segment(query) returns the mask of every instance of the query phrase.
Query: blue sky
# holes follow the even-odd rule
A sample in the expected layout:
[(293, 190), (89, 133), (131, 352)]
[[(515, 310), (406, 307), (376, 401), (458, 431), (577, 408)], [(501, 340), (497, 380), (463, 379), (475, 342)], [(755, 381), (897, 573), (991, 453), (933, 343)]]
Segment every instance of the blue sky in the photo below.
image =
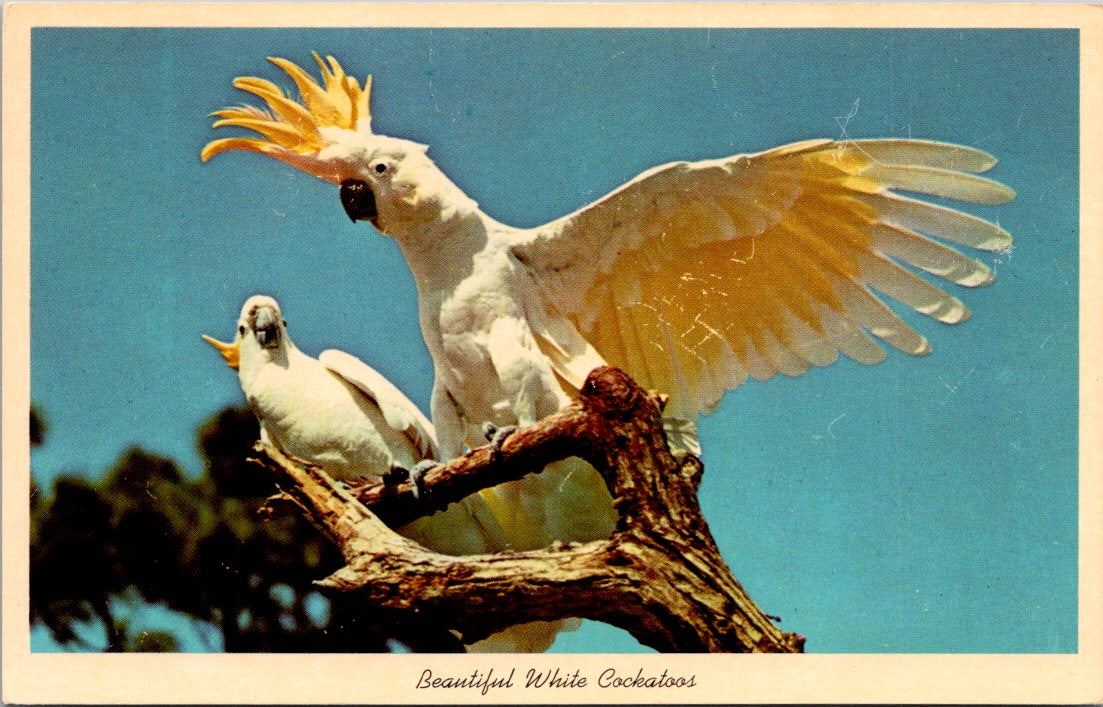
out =
[[(374, 74), (374, 130), (428, 144), (435, 162), (491, 215), (515, 226), (539, 224), (586, 204), (654, 164), (717, 157), (815, 137), (916, 137), (968, 144), (1001, 158), (991, 174), (1019, 192), (1010, 205), (969, 210), (998, 221), (1016, 237), (1013, 251), (981, 256), (998, 273), (995, 285), (971, 292), (948, 286), (972, 308), (975, 317), (955, 328), (906, 313), (935, 349), (923, 360), (894, 354), (874, 368), (843, 361), (799, 378), (750, 383), (729, 394), (718, 412), (701, 423), (706, 466), (701, 503), (728, 563), (762, 608), (807, 637), (814, 652), (1067, 652), (1076, 650), (1078, 167), (1078, 35), (1064, 30), (577, 30), (35, 29), (32, 48), (32, 398), (50, 420), (49, 438), (32, 459), (40, 483), (66, 472), (98, 475), (132, 443), (174, 457), (192, 474), (201, 470), (193, 432), (211, 412), (243, 400), (235, 377), (199, 336), (230, 337), (241, 302), (256, 292), (278, 297), (298, 346), (311, 354), (338, 347), (365, 359), (427, 409), (432, 370), (418, 330), (413, 284), (394, 243), (343, 215), (335, 188), (256, 154), (230, 153), (201, 165), (198, 150), (214, 136), (207, 113), (246, 100), (230, 83), (238, 75), (260, 75), (291, 86), (263, 57), (283, 56), (305, 65), (312, 50), (334, 55), (356, 77)], [(559, 639), (555, 651), (639, 651), (627, 634), (589, 624)]]

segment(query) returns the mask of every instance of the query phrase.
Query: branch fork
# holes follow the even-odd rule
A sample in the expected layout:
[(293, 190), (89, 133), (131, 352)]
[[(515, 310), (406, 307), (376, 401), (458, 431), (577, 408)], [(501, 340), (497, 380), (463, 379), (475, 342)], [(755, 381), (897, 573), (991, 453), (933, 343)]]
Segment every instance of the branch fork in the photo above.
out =
[(458, 632), (468, 644), (515, 624), (578, 617), (602, 621), (627, 630), (642, 643), (662, 652), (802, 652), (804, 636), (780, 631), (753, 602), (722, 560), (696, 499), (704, 466), (691, 454), (675, 460), (667, 446), (660, 416), (665, 397), (647, 393), (618, 368), (605, 366), (592, 371), (574, 404), (508, 437), (497, 452), (482, 446), (427, 472), (423, 481), (435, 503), (452, 503), (482, 489), (518, 478), (571, 455), (585, 459), (599, 471), (613, 496), (619, 519), (611, 538), (585, 543), (556, 543), (539, 550), (456, 557), (437, 554), (390, 531), (434, 510), (417, 501), (410, 482), (386, 487), (377, 482), (354, 490), (343, 488), (317, 467), (287, 456), (270, 445), (258, 443), (256, 461), (290, 483), (269, 505), (296, 505), (342, 552), (347, 565), (318, 584), (358, 595), (369, 605), (416, 613)]

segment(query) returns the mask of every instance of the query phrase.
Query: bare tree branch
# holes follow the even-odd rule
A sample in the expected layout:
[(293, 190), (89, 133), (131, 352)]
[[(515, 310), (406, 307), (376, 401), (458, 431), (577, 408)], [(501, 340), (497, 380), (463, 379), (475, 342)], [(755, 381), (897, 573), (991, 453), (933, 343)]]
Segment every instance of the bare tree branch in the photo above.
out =
[(700, 510), (696, 492), (704, 467), (691, 454), (677, 461), (667, 447), (661, 421), (662, 397), (644, 392), (621, 370), (606, 366), (591, 372), (576, 404), (508, 437), (498, 454), (483, 446), (428, 472), (424, 482), (435, 504), (455, 502), (481, 489), (517, 478), (570, 455), (590, 461), (606, 481), (621, 517), (610, 539), (586, 543), (556, 543), (542, 550), (459, 557), (440, 555), (394, 533), (382, 521), (397, 527), (433, 510), (414, 499), (409, 482), (393, 488), (375, 484), (353, 493), (337, 485), (318, 468), (286, 456), (270, 446), (258, 446), (259, 462), (291, 482), (279, 499), (296, 504), (341, 550), (348, 565), (318, 584), (360, 594), (369, 604), (400, 610), (408, 610), (460, 632), (468, 644), (516, 623), (577, 617), (600, 620), (625, 629), (644, 644), (663, 652), (801, 652), (804, 637), (780, 631), (749, 597), (723, 561)]

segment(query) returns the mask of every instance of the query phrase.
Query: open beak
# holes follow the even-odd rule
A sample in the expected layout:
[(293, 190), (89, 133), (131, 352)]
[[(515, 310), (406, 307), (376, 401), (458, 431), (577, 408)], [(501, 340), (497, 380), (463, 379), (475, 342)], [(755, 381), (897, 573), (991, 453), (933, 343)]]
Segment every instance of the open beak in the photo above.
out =
[(229, 367), (235, 370), (239, 370), (240, 356), (239, 346), (237, 343), (229, 344), (221, 342), (207, 335), (202, 335), (203, 340), (216, 348), (223, 357)]

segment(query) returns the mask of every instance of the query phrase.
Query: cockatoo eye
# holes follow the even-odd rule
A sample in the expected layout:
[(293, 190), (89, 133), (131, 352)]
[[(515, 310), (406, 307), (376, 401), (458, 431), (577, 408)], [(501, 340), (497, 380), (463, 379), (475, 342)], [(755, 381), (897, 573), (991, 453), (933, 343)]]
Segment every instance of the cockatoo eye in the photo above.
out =
[(388, 171), (389, 167), (386, 163), (382, 162), (378, 162), (373, 165), (374, 171), (378, 174), (382, 174)]

